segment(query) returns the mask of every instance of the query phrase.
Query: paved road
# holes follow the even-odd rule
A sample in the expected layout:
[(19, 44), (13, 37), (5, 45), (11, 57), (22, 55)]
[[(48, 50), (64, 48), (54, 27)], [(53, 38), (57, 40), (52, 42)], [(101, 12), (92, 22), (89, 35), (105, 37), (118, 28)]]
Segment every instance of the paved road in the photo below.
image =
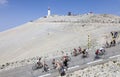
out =
[[(89, 50), (89, 56), (88, 58), (84, 58), (83, 60), (82, 56), (83, 55), (81, 55), (74, 57), (71, 56), (71, 61), (69, 62), (69, 66), (68, 71), (65, 72), (67, 73), (72, 72), (88, 66), (96, 64), (105, 62), (113, 59), (119, 56), (120, 56), (120, 50), (119, 52), (120, 48), (120, 45), (117, 45), (117, 46), (106, 49), (106, 51), (105, 55), (101, 56), (101, 58), (99, 59), (94, 60), (96, 59), (94, 59), (95, 55), (93, 52), (94, 51)], [(51, 70), (47, 72), (42, 72), (43, 69), (34, 70), (33, 72), (32, 68), (33, 64), (25, 66), (24, 66), (13, 69), (12, 70), (4, 71), (0, 73), (0, 77), (55, 77), (59, 75), (57, 70), (52, 70), (54, 69), (50, 68)], [(47, 60), (47, 64), (49, 64), (49, 67), (52, 67), (51, 60)]]

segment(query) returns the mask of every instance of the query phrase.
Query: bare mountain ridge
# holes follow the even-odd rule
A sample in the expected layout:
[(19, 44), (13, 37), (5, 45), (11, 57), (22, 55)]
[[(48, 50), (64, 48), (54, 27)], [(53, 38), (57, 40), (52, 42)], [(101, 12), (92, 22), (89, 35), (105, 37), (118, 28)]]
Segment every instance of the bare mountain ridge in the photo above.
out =
[[(104, 37), (108, 35), (110, 31), (120, 31), (120, 27), (119, 20), (120, 22), (120, 17), (118, 16), (103, 14), (99, 15), (93, 14), (84, 14), (86, 15), (70, 16), (51, 16), (47, 18), (40, 18), (31, 22), (29, 22), (15, 28), (10, 29), (6, 31), (0, 33), (0, 64), (2, 64), (8, 62), (16, 61), (34, 57), (37, 56), (58, 56), (62, 50), (67, 52), (71, 52), (73, 48), (75, 48), (79, 46), (84, 47), (86, 47), (88, 42), (88, 34), (90, 34), (91, 41), (92, 47), (98, 47), (102, 45), (106, 39), (106, 38)], [(84, 24), (84, 28), (83, 26)]]
[[(120, 23), (120, 16), (113, 15), (109, 14), (85, 14), (83, 15), (69, 16), (62, 16), (54, 15), (47, 18), (46, 17), (42, 17), (36, 20), (33, 20), (20, 26), (13, 28), (12, 27), (13, 30), (17, 28), (21, 27), (29, 23), (30, 24), (34, 25), (39, 24), (42, 22), (42, 23), (46, 22), (45, 23), (49, 22), (50, 24), (50, 22), (53, 23), (62, 23), (63, 21), (63, 23), (67, 22), (68, 23), (82, 23), (80, 24), (85, 23)], [(10, 29), (6, 31), (12, 30)]]
[(51, 16), (47, 18), (41, 18), (34, 22), (55, 22), (53, 23), (57, 22), (55, 23), (60, 22), (65, 22), (72, 23), (70, 22), (75, 23), (120, 23), (120, 17), (118, 16), (107, 14), (86, 14), (82, 15), (70, 16), (56, 16), (58, 15)]

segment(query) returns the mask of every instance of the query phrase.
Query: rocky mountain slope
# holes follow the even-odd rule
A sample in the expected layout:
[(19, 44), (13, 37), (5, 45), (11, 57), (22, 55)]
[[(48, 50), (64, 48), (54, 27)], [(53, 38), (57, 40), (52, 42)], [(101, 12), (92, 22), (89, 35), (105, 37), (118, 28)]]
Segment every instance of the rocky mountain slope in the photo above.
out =
[[(93, 50), (104, 45), (106, 40), (109, 41), (113, 38), (110, 38), (110, 32), (112, 31), (116, 31), (120, 32), (120, 17), (118, 16), (106, 14), (99, 14), (101, 15), (93, 14), (83, 14), (85, 15), (69, 16), (58, 16), (56, 15), (45, 18), (44, 17), (33, 21), (31, 21), (15, 28), (5, 31), (0, 33), (0, 64), (2, 64), (8, 62), (12, 62), (20, 60), (22, 60), (35, 57), (38, 56), (50, 57), (57, 56), (61, 54), (61, 51), (70, 52), (74, 49), (72, 48), (78, 48), (76, 47), (80, 46), (83, 48), (87, 48), (88, 40), (88, 34), (90, 37), (90, 46)], [(119, 41), (120, 40), (118, 37), (117, 41)]]

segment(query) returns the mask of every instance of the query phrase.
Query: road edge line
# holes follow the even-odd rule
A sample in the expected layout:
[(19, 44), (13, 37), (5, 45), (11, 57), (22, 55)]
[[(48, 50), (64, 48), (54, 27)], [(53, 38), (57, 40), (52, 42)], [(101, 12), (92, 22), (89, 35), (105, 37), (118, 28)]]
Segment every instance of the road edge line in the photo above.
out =
[(45, 77), (51, 75), (50, 73), (47, 74), (39, 76), (37, 77)]
[(76, 66), (70, 67), (69, 66), (68, 70), (73, 69), (81, 66), (77, 65)]
[(120, 56), (120, 55), (117, 55), (109, 57), (110, 58), (115, 58)]
[(99, 62), (104, 60), (102, 59), (94, 61), (91, 62), (86, 63), (88, 64), (91, 64)]

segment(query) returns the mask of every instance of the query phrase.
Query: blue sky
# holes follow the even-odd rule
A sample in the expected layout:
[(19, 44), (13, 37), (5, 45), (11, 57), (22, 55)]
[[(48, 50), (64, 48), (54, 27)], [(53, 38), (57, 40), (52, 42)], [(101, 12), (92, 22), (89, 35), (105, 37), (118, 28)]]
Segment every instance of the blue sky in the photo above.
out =
[(47, 15), (47, 10), (49, 6), (51, 8), (51, 12), (52, 14), (65, 15), (70, 11), (75, 14), (82, 14), (87, 13), (91, 11), (97, 14), (112, 14), (119, 15), (120, 17), (120, 0), (0, 0), (0, 32), (8, 29), (11, 28), (18, 26), (32, 20), (34, 20), (44, 16)]

